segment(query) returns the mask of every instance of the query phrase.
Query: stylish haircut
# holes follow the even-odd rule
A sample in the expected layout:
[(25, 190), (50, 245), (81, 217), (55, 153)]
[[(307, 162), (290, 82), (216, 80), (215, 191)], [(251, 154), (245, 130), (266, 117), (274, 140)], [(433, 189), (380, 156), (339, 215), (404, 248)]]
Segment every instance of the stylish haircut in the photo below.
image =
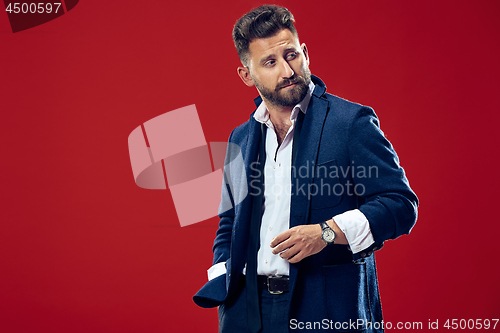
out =
[(273, 5), (263, 5), (252, 10), (241, 17), (234, 26), (232, 36), (239, 57), (244, 66), (248, 66), (248, 61), (249, 45), (254, 39), (271, 37), (284, 29), (289, 29), (293, 34), (297, 36), (297, 32), (294, 25), (295, 20), (291, 12), (286, 8)]

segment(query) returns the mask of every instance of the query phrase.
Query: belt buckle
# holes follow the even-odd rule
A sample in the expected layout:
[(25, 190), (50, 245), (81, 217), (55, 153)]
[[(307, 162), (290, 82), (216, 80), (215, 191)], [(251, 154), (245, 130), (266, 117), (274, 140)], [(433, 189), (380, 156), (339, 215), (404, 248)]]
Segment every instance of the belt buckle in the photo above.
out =
[(274, 276), (268, 276), (267, 279), (267, 288), (269, 293), (273, 295), (279, 295), (284, 293), (285, 292), (281, 290), (279, 291), (271, 291), (270, 288), (270, 280), (273, 279), (278, 279), (282, 277), (280, 275), (276, 275)]

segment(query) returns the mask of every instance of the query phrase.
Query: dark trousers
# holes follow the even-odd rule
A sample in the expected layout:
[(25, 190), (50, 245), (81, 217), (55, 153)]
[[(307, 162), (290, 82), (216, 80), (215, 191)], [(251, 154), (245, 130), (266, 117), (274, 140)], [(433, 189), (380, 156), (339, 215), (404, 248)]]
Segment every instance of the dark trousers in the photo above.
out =
[[(261, 312), (262, 326), (260, 333), (288, 333), (289, 324), (288, 311), (290, 299), (290, 295), (288, 292), (280, 295), (272, 295), (266, 290), (261, 290), (259, 300)], [(237, 298), (229, 301), (221, 305), (218, 310), (219, 320), (219, 333), (243, 333), (247, 332), (248, 324), (246, 298), (246, 289), (243, 285), (243, 290)]]

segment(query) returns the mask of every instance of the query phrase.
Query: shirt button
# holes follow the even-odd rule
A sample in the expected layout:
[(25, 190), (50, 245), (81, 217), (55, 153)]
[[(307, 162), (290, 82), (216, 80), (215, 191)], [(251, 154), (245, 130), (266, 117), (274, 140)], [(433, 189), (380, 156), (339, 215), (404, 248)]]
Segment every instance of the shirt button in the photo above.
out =
[(268, 260), (266, 258), (265, 263), (266, 264), (268, 264)]
[(280, 200), (280, 196), (278, 194), (277, 199), (278, 200)]
[(271, 227), (273, 226), (269, 227), (269, 231), (272, 231), (273, 228)]

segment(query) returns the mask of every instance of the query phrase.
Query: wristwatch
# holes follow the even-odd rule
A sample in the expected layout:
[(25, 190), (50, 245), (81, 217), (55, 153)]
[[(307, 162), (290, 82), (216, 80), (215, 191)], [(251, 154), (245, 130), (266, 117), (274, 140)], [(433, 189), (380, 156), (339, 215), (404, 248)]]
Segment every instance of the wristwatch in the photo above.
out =
[(325, 242), (328, 245), (334, 244), (334, 243), (336, 236), (335, 232), (330, 228), (326, 222), (321, 222), (320, 225), (322, 229), (322, 233), (321, 237)]

